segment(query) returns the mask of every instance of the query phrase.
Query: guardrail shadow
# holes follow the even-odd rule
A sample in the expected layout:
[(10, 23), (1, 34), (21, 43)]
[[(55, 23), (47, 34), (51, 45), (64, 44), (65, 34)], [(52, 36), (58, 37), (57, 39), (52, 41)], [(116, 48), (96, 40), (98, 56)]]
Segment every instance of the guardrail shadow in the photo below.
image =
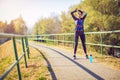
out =
[(104, 79), (90, 70), (84, 66), (80, 64), (74, 60), (70, 58), (62, 53), (52, 48), (47, 47), (43, 46), (41, 46), (49, 49), (50, 49), (58, 53), (66, 58), (71, 61), (84, 70), (92, 76), (98, 80), (104, 80)]
[(52, 68), (52, 67), (49, 61), (45, 56), (38, 48), (34, 47), (42, 56), (44, 58), (47, 63), (48, 69), (51, 75), (52, 79), (53, 80), (57, 80), (56, 76), (53, 69)]

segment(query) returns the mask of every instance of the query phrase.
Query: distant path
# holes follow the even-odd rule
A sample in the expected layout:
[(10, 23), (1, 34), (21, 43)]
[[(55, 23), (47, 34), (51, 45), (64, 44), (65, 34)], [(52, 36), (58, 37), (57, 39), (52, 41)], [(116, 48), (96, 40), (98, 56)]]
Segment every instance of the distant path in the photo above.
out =
[(47, 54), (48, 57), (47, 58), (50, 63), (50, 66), (48, 67), (52, 67), (54, 73), (54, 77), (53, 80), (57, 79), (58, 80), (120, 80), (120, 71), (113, 70), (110, 68), (106, 67), (106, 66), (101, 64), (97, 62), (90, 63), (89, 60), (90, 59), (86, 59), (83, 57), (79, 56), (78, 55), (77, 60), (74, 60), (71, 53), (67, 51), (56, 48), (48, 47), (47, 46), (34, 43), (31, 43), (29, 44), (36, 48), (43, 51)]

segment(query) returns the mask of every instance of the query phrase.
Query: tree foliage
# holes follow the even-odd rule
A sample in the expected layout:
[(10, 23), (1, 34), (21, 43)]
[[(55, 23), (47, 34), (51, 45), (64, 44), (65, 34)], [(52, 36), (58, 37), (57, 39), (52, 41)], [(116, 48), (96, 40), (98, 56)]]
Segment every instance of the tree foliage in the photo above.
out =
[(1, 21), (0, 22), (0, 33), (7, 33), (20, 34), (26, 34), (27, 32), (27, 27), (24, 21), (21, 16), (20, 17), (14, 20), (13, 19), (9, 25), (6, 21), (5, 23)]
[[(73, 10), (77, 8), (80, 9), (85, 10), (83, 11), (87, 12), (87, 16), (85, 22), (85, 31), (91, 32), (92, 30), (92, 32), (95, 31), (108, 31), (119, 30), (120, 28), (120, 0), (84, 0), (84, 1), (77, 5), (71, 7), (68, 13), (69, 13)], [(103, 43), (107, 44), (116, 45), (120, 45), (120, 39), (119, 34), (104, 34), (103, 37), (103, 41), (104, 41)], [(100, 39), (99, 35), (96, 35), (92, 36), (87, 36), (87, 38), (89, 41), (90, 42), (94, 42), (99, 44), (100, 43)], [(72, 24), (70, 20), (68, 23), (71, 23)], [(95, 49), (98, 50), (97, 46)], [(67, 25), (63, 25), (66, 26), (67, 28)]]
[(75, 24), (71, 17), (71, 15), (69, 15), (69, 13), (62, 12), (61, 18), (62, 20), (61, 24), (62, 26), (62, 33), (68, 33), (69, 31), (69, 33), (74, 31)]
[(54, 17), (43, 18), (41, 19), (37, 22), (36, 22), (33, 30), (33, 34), (48, 34), (61, 33), (61, 22), (57, 16), (52, 16)]
[[(76, 8), (84, 10), (87, 14), (87, 16), (84, 23), (84, 27), (85, 31), (90, 32), (102, 31), (106, 31), (119, 30), (120, 28), (120, 0), (84, 0), (77, 5), (75, 5), (70, 7), (68, 12), (62, 12), (61, 16), (61, 20), (54, 18), (48, 17), (50, 18), (44, 18), (36, 22), (33, 32), (35, 33), (33, 34), (45, 34), (58, 33), (60, 32), (65, 33), (69, 33), (74, 32), (75, 27), (75, 23), (71, 16), (70, 12), (76, 9)], [(101, 36), (103, 36), (103, 40), (105, 44), (120, 45), (120, 39), (119, 34), (105, 34)], [(87, 36), (87, 41), (100, 44), (100, 35), (90, 35), (92, 36)], [(95, 47), (96, 50), (99, 50), (97, 49), (99, 48)], [(75, 15), (78, 16), (77, 12)]]

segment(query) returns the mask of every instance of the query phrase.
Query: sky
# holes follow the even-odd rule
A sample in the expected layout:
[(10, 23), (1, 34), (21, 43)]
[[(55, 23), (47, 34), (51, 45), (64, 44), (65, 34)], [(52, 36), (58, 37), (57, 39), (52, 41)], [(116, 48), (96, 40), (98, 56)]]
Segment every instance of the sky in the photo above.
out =
[(63, 11), (67, 12), (71, 6), (75, 5), (80, 3), (81, 0), (0, 0), (0, 21), (4, 21), (2, 22), (8, 21), (6, 22), (10, 23), (10, 21), (15, 19), (19, 17), (20, 16), (22, 16), (23, 20), (27, 23), (26, 24), (28, 27), (29, 28), (33, 27), (36, 21), (37, 22), (40, 18), (44, 17), (48, 17), (52, 15), (52, 13), (54, 13), (58, 15), (61, 15), (62, 10)]

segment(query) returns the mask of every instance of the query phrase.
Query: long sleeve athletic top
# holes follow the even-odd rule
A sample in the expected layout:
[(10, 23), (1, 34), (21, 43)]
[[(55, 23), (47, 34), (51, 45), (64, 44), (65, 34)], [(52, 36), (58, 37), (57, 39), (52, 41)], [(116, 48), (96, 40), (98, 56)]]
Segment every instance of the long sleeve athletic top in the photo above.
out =
[(84, 19), (85, 19), (87, 15), (86, 12), (82, 18), (79, 18), (75, 17), (74, 12), (75, 11), (71, 12), (71, 14), (76, 23), (76, 27), (75, 30), (78, 31), (84, 31)]

